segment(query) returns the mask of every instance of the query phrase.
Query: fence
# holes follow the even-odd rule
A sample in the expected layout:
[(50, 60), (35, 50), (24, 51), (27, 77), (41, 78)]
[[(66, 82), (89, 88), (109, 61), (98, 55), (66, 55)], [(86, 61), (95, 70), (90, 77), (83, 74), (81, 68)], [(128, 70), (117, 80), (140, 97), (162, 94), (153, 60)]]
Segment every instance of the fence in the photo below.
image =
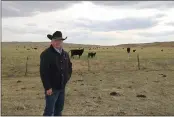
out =
[[(87, 59), (87, 57), (83, 57), (80, 59), (76, 58), (71, 60), (73, 64), (73, 71), (76, 72), (83, 72), (81, 71), (90, 72), (113, 72), (118, 71), (122, 72), (138, 70), (149, 70), (153, 71), (166, 70), (174, 70), (174, 58), (170, 57), (166, 58), (144, 58), (140, 55), (142, 54), (135, 54), (135, 55), (129, 58), (129, 60), (127, 56), (121, 58), (117, 57), (105, 57), (103, 58), (98, 56), (94, 58)], [(31, 76), (39, 76), (39, 56), (35, 56), (13, 57), (10, 58), (2, 56), (2, 77), (18, 77)]]

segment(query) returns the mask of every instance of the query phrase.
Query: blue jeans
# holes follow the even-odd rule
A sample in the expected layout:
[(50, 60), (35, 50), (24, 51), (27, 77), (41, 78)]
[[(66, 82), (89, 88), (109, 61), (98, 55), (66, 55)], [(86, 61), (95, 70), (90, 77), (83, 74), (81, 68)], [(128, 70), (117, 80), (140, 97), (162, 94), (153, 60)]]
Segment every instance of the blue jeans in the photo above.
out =
[(45, 90), (45, 95), (46, 105), (44, 111), (43, 116), (61, 116), (62, 114), (62, 113), (64, 106), (64, 105), (65, 89), (61, 90), (54, 90), (53, 88), (53, 94), (51, 95), (47, 95)]

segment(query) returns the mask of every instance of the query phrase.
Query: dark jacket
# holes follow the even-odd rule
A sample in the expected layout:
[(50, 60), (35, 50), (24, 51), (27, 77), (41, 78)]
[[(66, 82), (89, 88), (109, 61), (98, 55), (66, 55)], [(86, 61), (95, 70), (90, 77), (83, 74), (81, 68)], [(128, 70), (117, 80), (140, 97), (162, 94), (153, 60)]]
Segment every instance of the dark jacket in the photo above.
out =
[(61, 54), (56, 51), (53, 47), (52, 44), (51, 46), (42, 52), (40, 56), (40, 74), (43, 85), (45, 90), (47, 90), (51, 88), (54, 89), (64, 89), (66, 84), (69, 80), (71, 76), (72, 72), (72, 64), (69, 57), (68, 53), (62, 49), (62, 53)]

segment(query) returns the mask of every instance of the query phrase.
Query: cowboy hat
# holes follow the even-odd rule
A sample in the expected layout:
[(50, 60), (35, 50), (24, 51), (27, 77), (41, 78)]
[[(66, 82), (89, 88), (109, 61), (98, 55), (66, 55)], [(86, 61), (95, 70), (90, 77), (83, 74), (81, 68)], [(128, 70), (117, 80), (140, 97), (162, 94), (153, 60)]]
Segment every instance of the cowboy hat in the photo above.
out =
[(51, 40), (63, 40), (67, 39), (67, 37), (65, 38), (62, 37), (62, 32), (61, 31), (57, 31), (52, 34), (54, 35), (48, 34), (47, 37)]

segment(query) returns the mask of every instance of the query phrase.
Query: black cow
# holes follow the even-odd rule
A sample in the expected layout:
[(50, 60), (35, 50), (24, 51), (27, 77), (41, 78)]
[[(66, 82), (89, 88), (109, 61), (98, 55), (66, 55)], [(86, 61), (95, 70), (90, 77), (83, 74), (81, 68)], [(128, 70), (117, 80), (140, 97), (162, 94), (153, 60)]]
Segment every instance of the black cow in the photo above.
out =
[(79, 56), (80, 59), (80, 57), (83, 53), (84, 52), (84, 48), (82, 49), (78, 49), (70, 50), (69, 53), (71, 50), (71, 59), (72, 57), (75, 58), (72, 56), (77, 55)]
[(95, 57), (96, 53), (97, 52), (89, 52), (88, 54), (88, 58), (91, 57), (91, 58)]
[(130, 53), (130, 48), (127, 48), (127, 53)]
[(133, 52), (136, 52), (136, 50), (133, 50)]
[(163, 48), (161, 51), (163, 52)]

